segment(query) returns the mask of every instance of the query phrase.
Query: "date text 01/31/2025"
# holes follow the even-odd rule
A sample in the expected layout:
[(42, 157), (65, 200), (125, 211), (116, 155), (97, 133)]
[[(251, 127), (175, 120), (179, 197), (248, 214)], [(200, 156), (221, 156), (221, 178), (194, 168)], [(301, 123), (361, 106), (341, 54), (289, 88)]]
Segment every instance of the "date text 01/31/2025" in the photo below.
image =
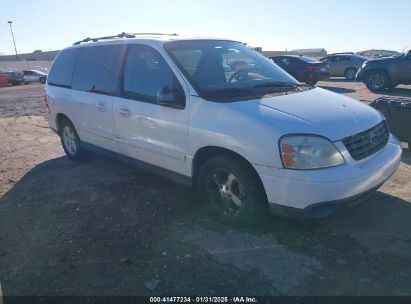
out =
[(258, 303), (257, 299), (254, 297), (241, 297), (243, 296), (227, 297), (199, 297), (200, 296), (194, 297), (185, 296), (183, 297), (150, 297), (150, 302), (153, 303), (192, 303), (190, 302), (197, 303)]

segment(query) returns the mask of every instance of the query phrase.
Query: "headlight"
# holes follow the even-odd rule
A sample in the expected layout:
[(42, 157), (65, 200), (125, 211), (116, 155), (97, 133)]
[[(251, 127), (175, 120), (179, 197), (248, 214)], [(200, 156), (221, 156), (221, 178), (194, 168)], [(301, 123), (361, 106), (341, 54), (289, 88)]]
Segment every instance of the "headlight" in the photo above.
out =
[(315, 169), (336, 166), (344, 163), (344, 159), (333, 143), (323, 137), (312, 135), (286, 135), (280, 141), (280, 151), (284, 167), (294, 169)]

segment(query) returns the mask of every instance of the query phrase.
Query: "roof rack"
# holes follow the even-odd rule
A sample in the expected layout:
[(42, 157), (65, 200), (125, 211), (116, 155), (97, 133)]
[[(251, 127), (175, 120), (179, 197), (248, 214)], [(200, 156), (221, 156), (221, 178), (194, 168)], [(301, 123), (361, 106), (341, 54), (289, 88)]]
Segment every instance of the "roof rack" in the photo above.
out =
[(175, 33), (168, 34), (162, 33), (127, 33), (123, 32), (119, 34), (111, 36), (105, 36), (101, 37), (91, 38), (88, 37), (82, 40), (76, 42), (72, 45), (78, 45), (82, 43), (89, 42), (96, 42), (100, 40), (114, 39), (117, 38), (135, 38), (135, 37), (140, 35), (155, 36), (179, 36)]

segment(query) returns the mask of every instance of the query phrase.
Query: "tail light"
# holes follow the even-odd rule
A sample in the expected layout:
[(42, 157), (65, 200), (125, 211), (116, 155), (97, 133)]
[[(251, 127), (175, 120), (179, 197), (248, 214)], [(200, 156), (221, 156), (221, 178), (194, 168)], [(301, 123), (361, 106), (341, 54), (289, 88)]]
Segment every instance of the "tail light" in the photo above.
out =
[(44, 96), (44, 103), (48, 113), (50, 113), (50, 110), (48, 102), (48, 98), (46, 94)]
[(306, 70), (311, 71), (318, 69), (319, 69), (319, 67), (310, 65), (306, 65), (305, 68)]

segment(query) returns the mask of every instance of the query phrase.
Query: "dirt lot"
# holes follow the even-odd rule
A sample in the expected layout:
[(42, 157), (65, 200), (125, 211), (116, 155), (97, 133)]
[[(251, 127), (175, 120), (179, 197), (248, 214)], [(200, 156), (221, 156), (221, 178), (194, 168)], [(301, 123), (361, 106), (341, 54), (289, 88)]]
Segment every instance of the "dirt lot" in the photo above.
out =
[[(73, 163), (64, 156), (57, 136), (47, 127), (42, 102), (43, 88), (40, 84), (7, 88), (0, 88), (0, 281), (4, 295), (193, 295), (411, 295), (411, 153), (404, 148), (400, 169), (380, 190), (363, 203), (320, 222), (304, 223), (273, 217), (270, 221), (252, 229), (234, 229), (220, 225), (199, 202), (199, 198), (191, 190), (157, 176), (149, 174), (112, 159), (96, 156), (80, 163)], [(318, 83), (321, 87), (368, 102), (379, 96), (371, 93), (362, 85), (336, 79), (332, 81)], [(386, 94), (398, 96), (411, 96), (411, 87), (403, 86)]]

